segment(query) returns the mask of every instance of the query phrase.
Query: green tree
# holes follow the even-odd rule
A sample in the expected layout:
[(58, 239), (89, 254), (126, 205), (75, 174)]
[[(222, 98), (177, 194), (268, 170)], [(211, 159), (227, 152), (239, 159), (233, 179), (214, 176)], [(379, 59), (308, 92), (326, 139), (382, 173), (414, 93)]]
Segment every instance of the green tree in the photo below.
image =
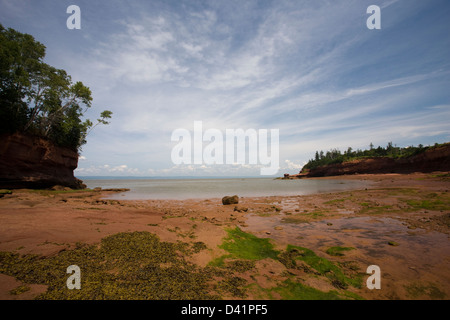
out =
[(65, 70), (55, 68), (43, 62), (45, 55), (45, 46), (37, 41), (30, 35), (21, 33), (10, 28), (6, 30), (0, 23), (0, 132), (25, 132), (45, 137), (59, 145), (78, 150), (86, 141), (86, 137), (92, 128), (99, 124), (108, 124), (107, 119), (111, 118), (112, 112), (107, 110), (103, 111), (95, 126), (90, 120), (81, 121), (82, 117), (92, 104), (92, 92), (81, 82), (74, 82)]

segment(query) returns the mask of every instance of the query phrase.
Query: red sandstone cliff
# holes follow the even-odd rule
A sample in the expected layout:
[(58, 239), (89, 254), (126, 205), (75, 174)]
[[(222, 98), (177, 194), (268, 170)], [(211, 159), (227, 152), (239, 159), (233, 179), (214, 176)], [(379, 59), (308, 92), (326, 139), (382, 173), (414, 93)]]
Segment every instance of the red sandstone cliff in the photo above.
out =
[(57, 146), (49, 141), (39, 137), (17, 133), (15, 134), (4, 134), (0, 135), (0, 188), (10, 189), (19, 188), (46, 188), (58, 185), (79, 189), (84, 187), (81, 180), (75, 178), (73, 172), (76, 168), (78, 163), (78, 155), (77, 151)]
[(450, 143), (445, 144), (437, 147), (431, 147), (424, 152), (417, 155), (406, 158), (402, 158), (396, 159), (385, 157), (366, 158), (342, 163), (318, 167), (307, 172), (301, 172), (295, 177), (316, 177), (333, 176), (353, 174), (372, 174), (395, 173), (431, 172), (436, 171), (450, 171)]

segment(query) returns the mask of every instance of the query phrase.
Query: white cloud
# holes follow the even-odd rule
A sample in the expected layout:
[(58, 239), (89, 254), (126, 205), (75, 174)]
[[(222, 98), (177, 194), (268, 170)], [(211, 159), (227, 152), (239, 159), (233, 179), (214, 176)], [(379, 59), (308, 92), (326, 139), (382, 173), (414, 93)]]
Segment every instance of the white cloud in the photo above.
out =
[(140, 175), (143, 173), (139, 169), (135, 168), (131, 168), (126, 165), (121, 165), (113, 166), (107, 164), (103, 165), (93, 166), (77, 168), (75, 172), (76, 175), (84, 176), (89, 175), (125, 175), (123, 174), (132, 175)]
[[(445, 40), (433, 40), (429, 46), (425, 34), (408, 34), (395, 27), (400, 23), (405, 23), (426, 6), (425, 2), (411, 5), (395, 0), (381, 1), (382, 10), (399, 10), (396, 19), (383, 19), (383, 29), (378, 33), (368, 31), (365, 24), (367, 1), (352, 0), (314, 3), (281, 2), (246, 2), (170, 3), (160, 7), (156, 1), (150, 11), (143, 2), (132, 8), (147, 8), (132, 15), (117, 2), (121, 20), (118, 27), (103, 33), (104, 37), (91, 36), (97, 44), (85, 54), (67, 52), (66, 62), (80, 79), (94, 91), (95, 108), (109, 108), (115, 113), (109, 126), (98, 128), (88, 139), (77, 172), (109, 174), (176, 175), (194, 174), (217, 175), (260, 174), (258, 166), (193, 166), (173, 167), (170, 161), (171, 144), (170, 133), (177, 128), (192, 130), (193, 120), (203, 121), (205, 128), (280, 129), (281, 170), (297, 171), (319, 149), (363, 147), (370, 143), (383, 144), (388, 142), (426, 144), (421, 140), (448, 137), (448, 67), (438, 61), (446, 61)], [(410, 59), (410, 52), (443, 52), (439, 59)]]
[(300, 170), (306, 163), (307, 162), (297, 163), (296, 163), (287, 159), (285, 161), (285, 166), (281, 169), (290, 170)]

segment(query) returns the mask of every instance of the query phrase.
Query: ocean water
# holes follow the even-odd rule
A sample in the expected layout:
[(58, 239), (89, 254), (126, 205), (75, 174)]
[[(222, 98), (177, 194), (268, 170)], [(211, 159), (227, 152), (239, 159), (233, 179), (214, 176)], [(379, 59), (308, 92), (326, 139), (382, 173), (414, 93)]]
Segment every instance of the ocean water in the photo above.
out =
[(372, 184), (368, 181), (338, 179), (311, 179), (285, 180), (269, 178), (224, 178), (176, 179), (124, 179), (110, 178), (106, 179), (90, 178), (82, 177), (83, 182), (90, 188), (100, 187), (103, 188), (127, 188), (131, 191), (115, 194), (107, 198), (114, 199), (139, 200), (156, 199), (173, 199), (177, 200), (192, 199), (221, 198), (228, 195), (236, 195), (244, 197), (283, 196), (302, 195), (340, 191), (365, 188)]

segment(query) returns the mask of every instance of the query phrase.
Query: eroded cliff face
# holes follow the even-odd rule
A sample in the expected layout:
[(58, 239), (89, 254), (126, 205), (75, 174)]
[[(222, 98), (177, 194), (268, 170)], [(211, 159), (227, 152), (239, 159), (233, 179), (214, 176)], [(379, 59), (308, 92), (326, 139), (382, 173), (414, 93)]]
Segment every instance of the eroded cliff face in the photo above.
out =
[(48, 188), (57, 185), (68, 187), (75, 189), (80, 189), (84, 187), (81, 180), (74, 177), (73, 171), (77, 168), (78, 160), (78, 155), (77, 151), (57, 146), (49, 141), (39, 137), (17, 133), (13, 134), (4, 134), (0, 135), (0, 188), (8, 189), (25, 188)]
[(395, 159), (386, 157), (369, 158), (351, 161), (332, 165), (324, 166), (313, 169), (308, 172), (301, 172), (297, 177), (316, 177), (333, 176), (353, 174), (372, 174), (395, 173), (403, 173), (445, 171), (450, 171), (450, 142), (441, 146), (431, 148), (420, 154), (406, 158)]

